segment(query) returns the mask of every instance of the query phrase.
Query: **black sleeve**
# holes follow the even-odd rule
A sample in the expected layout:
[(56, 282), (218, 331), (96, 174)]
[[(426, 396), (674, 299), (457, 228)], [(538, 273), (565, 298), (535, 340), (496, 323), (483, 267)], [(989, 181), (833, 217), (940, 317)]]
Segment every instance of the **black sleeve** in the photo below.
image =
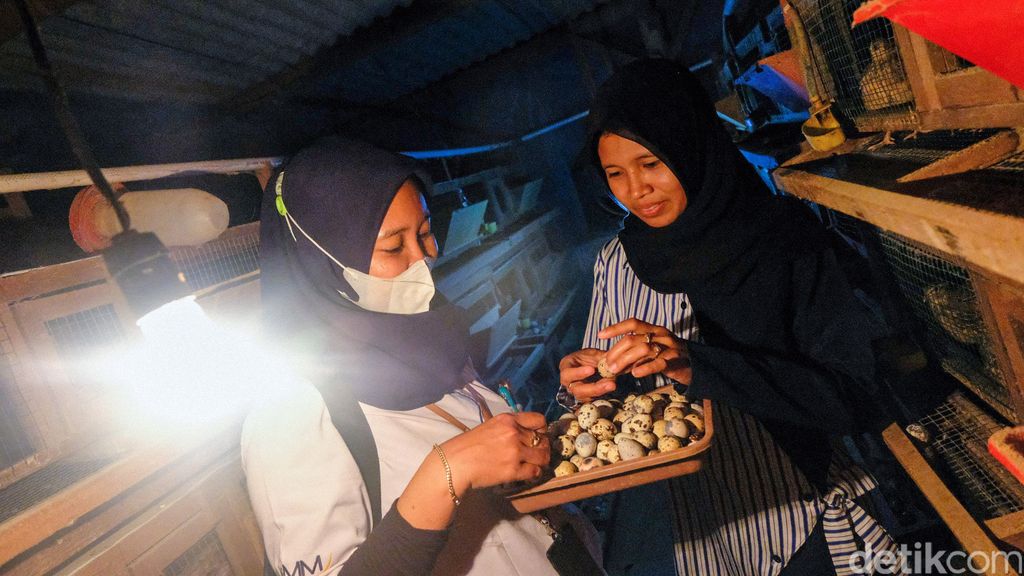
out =
[(705, 398), (726, 403), (765, 421), (775, 421), (830, 433), (845, 434), (865, 428), (859, 407), (868, 405), (875, 392), (873, 352), (871, 346), (873, 331), (864, 306), (857, 300), (843, 275), (831, 249), (810, 254), (792, 263), (791, 332), (797, 348), (793, 354), (781, 354), (752, 350), (739, 350), (696, 343), (688, 344), (694, 377), (687, 394), (693, 398)]
[(430, 573), (439, 554), (447, 542), (448, 530), (424, 530), (415, 528), (406, 521), (397, 510), (397, 505), (393, 505), (390, 510), (340, 570), (339, 576), (402, 576), (425, 575)]

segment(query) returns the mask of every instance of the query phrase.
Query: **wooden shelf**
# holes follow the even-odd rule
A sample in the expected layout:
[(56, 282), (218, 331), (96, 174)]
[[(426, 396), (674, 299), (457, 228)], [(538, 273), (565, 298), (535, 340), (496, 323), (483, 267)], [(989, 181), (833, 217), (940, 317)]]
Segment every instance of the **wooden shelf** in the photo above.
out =
[(992, 172), (980, 172), (898, 185), (894, 180), (919, 166), (908, 162), (886, 161), (855, 154), (849, 154), (798, 164), (789, 164), (776, 170), (775, 181), (786, 192), (865, 221), (919, 242), (1002, 278), (1024, 285), (1024, 202), (1020, 201), (1021, 179)]

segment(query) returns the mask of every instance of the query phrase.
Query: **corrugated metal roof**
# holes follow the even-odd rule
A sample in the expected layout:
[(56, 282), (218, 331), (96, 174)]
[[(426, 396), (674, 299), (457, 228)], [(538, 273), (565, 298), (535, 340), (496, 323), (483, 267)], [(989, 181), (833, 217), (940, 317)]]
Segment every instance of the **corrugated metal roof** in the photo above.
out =
[(309, 91), (309, 95), (336, 98), (362, 103), (386, 101), (424, 87), (452, 73), (517, 44), (594, 8), (598, 0), (554, 1), (540, 1), (479, 0), (464, 7), (411, 34), (396, 38), (378, 51), (373, 57), (341, 66), (320, 77)]
[[(434, 11), (426, 22), (401, 22), (402, 28), (382, 19), (413, 0), (97, 0), (77, 3), (41, 22), (40, 28), (51, 58), (69, 92), (206, 103), (260, 102), (270, 95), (284, 94), (357, 103), (383, 103), (422, 88), (450, 74), (594, 8), (600, 0), (416, 0)], [(6, 88), (43, 90), (23, 34), (0, 44), (0, 82)], [(372, 34), (359, 35), (360, 47), (345, 42), (359, 29), (377, 25)]]
[[(209, 102), (221, 101), (328, 46), (411, 0), (153, 0), (142, 2), (131, 0), (101, 0), (77, 3), (39, 23), (51, 59), (69, 91)], [(42, 88), (23, 34), (0, 45), (0, 82), (11, 88)]]

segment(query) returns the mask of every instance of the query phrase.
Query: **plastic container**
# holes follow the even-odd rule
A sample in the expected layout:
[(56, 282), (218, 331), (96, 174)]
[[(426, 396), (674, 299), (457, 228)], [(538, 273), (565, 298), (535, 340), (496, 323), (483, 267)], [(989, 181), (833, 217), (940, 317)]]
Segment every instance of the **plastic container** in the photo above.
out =
[[(129, 215), (132, 228), (140, 232), (152, 232), (167, 246), (189, 246), (202, 244), (217, 237), (227, 228), (229, 220), (228, 208), (224, 202), (204, 191), (192, 188), (132, 192), (125, 192), (119, 197)], [(80, 191), (74, 199), (69, 214), (69, 224), (75, 241), (85, 252), (94, 252), (109, 247), (111, 238), (122, 231), (114, 210), (96, 187), (90, 186)], [(115, 189), (124, 190), (122, 184), (113, 184)]]

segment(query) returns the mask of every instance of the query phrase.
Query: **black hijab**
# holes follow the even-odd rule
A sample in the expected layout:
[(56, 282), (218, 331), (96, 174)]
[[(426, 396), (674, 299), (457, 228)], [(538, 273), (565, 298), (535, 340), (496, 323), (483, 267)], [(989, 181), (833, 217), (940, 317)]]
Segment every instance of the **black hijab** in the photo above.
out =
[(645, 284), (661, 293), (687, 293), (699, 299), (723, 297), (733, 294), (769, 250), (790, 254), (802, 251), (801, 247), (816, 228), (800, 204), (775, 198), (750, 164), (746, 162), (717, 117), (715, 108), (695, 76), (687, 69), (674, 61), (644, 58), (619, 69), (600, 89), (591, 110), (589, 154), (600, 170), (597, 146), (601, 134), (614, 133), (642, 144), (661, 159), (679, 179), (687, 196), (687, 208), (671, 225), (653, 229), (634, 216), (627, 216), (619, 236), (631, 267)]
[[(353, 294), (340, 269), (297, 230), (294, 241), (274, 202), (279, 173), (270, 180), (262, 201), (260, 258), (262, 301), (269, 336), (289, 351), (301, 355), (304, 372), (320, 387), (347, 386), (357, 400), (380, 408), (402, 410), (423, 406), (466, 384), (462, 372), (467, 360), (467, 328), (460, 311), (436, 295), (428, 312), (411, 315), (386, 314), (363, 310), (338, 294), (338, 290)], [(364, 272), (368, 271), (377, 232), (399, 187), (412, 177), (424, 188), (430, 181), (413, 160), (363, 143), (338, 137), (326, 137), (296, 154), (282, 169), (281, 190), (286, 209), (311, 237), (343, 264)]]

